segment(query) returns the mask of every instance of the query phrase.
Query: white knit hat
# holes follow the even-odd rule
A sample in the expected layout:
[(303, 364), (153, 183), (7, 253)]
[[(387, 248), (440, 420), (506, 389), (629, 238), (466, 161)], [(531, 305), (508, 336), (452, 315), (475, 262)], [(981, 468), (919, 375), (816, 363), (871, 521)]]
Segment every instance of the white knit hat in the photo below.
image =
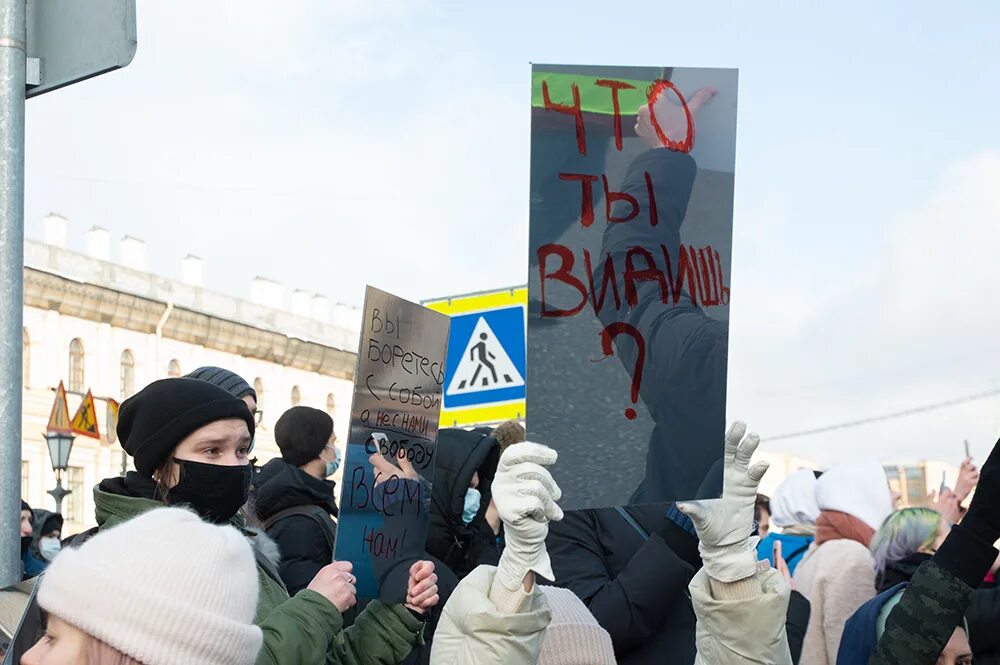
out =
[(234, 527), (205, 524), (194, 513), (178, 508), (158, 508), (95, 536), (77, 549), (63, 549), (44, 574), (38, 594), (39, 605), (45, 610), (146, 665), (253, 665), (262, 643), (262, 630), (253, 624), (258, 596), (258, 581), (255, 559), (249, 542)]
[(583, 602), (570, 590), (548, 586), (540, 587), (548, 601), (552, 616), (551, 621), (544, 635), (537, 665), (617, 665), (611, 637), (599, 624)]
[(818, 507), (822, 510), (839, 511), (858, 518), (873, 529), (878, 530), (886, 518), (893, 512), (894, 508), (887, 477), (883, 468), (876, 460), (840, 464), (825, 472), (817, 481), (815, 493)]

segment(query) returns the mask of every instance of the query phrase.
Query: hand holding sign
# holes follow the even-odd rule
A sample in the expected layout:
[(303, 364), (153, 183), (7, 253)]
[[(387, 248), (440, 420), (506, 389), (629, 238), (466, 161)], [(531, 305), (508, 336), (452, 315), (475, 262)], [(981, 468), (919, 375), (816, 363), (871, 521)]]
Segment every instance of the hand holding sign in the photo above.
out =
[(439, 603), (437, 579), (434, 562), (428, 561), (419, 561), (411, 566), (405, 605), (412, 610), (421, 614), (425, 614)]
[[(650, 102), (638, 108), (635, 132), (651, 148), (666, 147), (688, 153), (694, 145), (694, 116), (700, 108), (716, 95), (717, 90), (709, 86), (697, 90), (687, 102), (677, 88), (667, 81), (659, 81), (654, 84), (649, 96)], [(678, 97), (679, 103), (668, 98), (672, 96)]]
[(341, 561), (332, 563), (320, 570), (307, 588), (323, 596), (343, 614), (345, 612), (356, 604), (356, 592), (355, 585), (356, 579), (352, 573), (352, 566), (350, 562)]

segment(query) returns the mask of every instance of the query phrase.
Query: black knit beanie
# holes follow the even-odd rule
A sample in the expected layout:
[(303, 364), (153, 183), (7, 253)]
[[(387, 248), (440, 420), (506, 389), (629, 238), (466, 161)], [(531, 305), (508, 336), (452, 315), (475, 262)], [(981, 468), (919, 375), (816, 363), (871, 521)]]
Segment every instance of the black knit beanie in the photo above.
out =
[(254, 417), (244, 402), (223, 389), (206, 381), (187, 378), (170, 378), (154, 382), (121, 404), (117, 428), (118, 438), (126, 452), (133, 457), (137, 472), (149, 477), (167, 460), (174, 448), (187, 436), (203, 426), (219, 420), (237, 418), (245, 420), (252, 438), (255, 428)]
[(274, 429), (275, 440), (285, 461), (294, 466), (301, 466), (317, 458), (328, 443), (333, 432), (333, 420), (326, 412), (310, 407), (298, 406), (287, 410), (278, 420)]
[(197, 369), (188, 374), (186, 378), (202, 380), (222, 388), (237, 398), (242, 398), (247, 395), (253, 395), (255, 402), (257, 398), (255, 390), (239, 375), (227, 369), (210, 366), (205, 366)]

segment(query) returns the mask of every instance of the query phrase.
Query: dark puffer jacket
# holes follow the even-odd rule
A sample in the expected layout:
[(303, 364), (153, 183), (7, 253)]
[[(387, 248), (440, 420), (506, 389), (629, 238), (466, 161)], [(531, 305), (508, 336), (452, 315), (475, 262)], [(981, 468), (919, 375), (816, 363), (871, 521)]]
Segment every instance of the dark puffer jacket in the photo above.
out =
[[(500, 547), (496, 536), (484, 517), (491, 500), (491, 486), (499, 463), (500, 451), (499, 445), (486, 429), (468, 430), (450, 428), (440, 430), (438, 440), (426, 551), (446, 564), (460, 580), (481, 564), (498, 565)], [(479, 489), (482, 498), (479, 512), (469, 525), (464, 524), (462, 519), (465, 497), (473, 476), (477, 471), (479, 475)]]
[[(335, 482), (318, 479), (280, 459), (273, 459), (264, 466), (255, 479), (254, 504), (257, 516), (266, 526), (266, 532), (278, 545), (282, 557), (278, 571), (291, 596), (307, 587), (319, 570), (333, 561), (333, 552), (330, 543), (336, 531), (334, 519), (338, 513), (334, 498)], [(269, 519), (290, 509), (305, 509), (311, 514), (291, 514), (277, 519), (271, 524), (267, 524)]]

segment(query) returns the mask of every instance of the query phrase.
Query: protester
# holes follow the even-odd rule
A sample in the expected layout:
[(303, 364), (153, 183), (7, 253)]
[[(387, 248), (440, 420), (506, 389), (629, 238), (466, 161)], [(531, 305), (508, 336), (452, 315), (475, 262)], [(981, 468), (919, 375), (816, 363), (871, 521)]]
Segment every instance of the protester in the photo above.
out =
[(997, 628), (1000, 624), (1000, 589), (997, 585), (996, 575), (1000, 565), (1000, 557), (998, 557), (985, 580), (975, 592), (966, 613), (966, 617), (970, 632), (971, 644), (976, 665), (1000, 665), (1000, 632)]
[(561, 492), (545, 467), (555, 463), (557, 456), (555, 450), (533, 443), (520, 443), (509, 446), (503, 453), (493, 485), (493, 499), (504, 526), (507, 543), (497, 567), (480, 566), (461, 582), (446, 606), (435, 639), (431, 661), (432, 665), (452, 665), (459, 662), (468, 665), (556, 665), (611, 665), (615, 663), (610, 636), (599, 625), (580, 600), (569, 590), (537, 585), (536, 575), (550, 579), (554, 576), (545, 546), (549, 522), (561, 519), (562, 513), (557, 504)]
[(831, 665), (835, 662), (845, 621), (863, 604), (875, 595), (875, 568), (869, 547), (876, 530), (893, 510), (893, 500), (884, 471), (876, 461), (838, 465), (822, 475), (816, 486), (816, 500), (821, 512), (817, 520), (816, 539), (805, 559), (799, 564), (794, 577), (796, 588), (811, 602), (812, 612), (802, 651), (802, 661), (811, 665)]
[(279, 572), (291, 596), (307, 587), (316, 574), (333, 560), (336, 525), (334, 519), (339, 513), (334, 499), (335, 483), (327, 479), (339, 469), (341, 455), (337, 447), (333, 420), (325, 411), (299, 405), (287, 411), (277, 420), (273, 433), (282, 457), (268, 461), (256, 476), (253, 506), (268, 535), (277, 543), (281, 557)]
[[(853, 660), (839, 660), (838, 665), (870, 664), (875, 665), (931, 665), (939, 661), (945, 649), (953, 653), (956, 646), (965, 647), (957, 630), (964, 630), (964, 617), (975, 592), (996, 562), (999, 553), (993, 545), (1000, 538), (1000, 449), (999, 440), (981, 470), (978, 486), (966, 514), (960, 523), (955, 525), (931, 559), (920, 567), (887, 617), (884, 629), (870, 659), (862, 653), (852, 652)], [(951, 662), (963, 662), (950, 653)]]
[[(500, 448), (488, 429), (469, 430), (450, 428), (439, 430), (431, 502), (431, 514), (426, 546), (427, 552), (441, 561), (461, 580), (480, 564), (497, 566), (500, 554), (500, 521), (489, 508), (492, 496), (491, 486), (500, 457)], [(491, 516), (493, 523), (487, 521), (487, 511)]]
[(33, 523), (33, 512), (29, 504), (22, 499), (21, 501), (20, 522), (20, 529), (21, 543), (20, 552), (22, 563), (22, 578), (26, 580), (29, 576), (24, 572), (24, 559), (32, 543), (34, 530)]
[(37, 601), (48, 616), (45, 636), (20, 659), (23, 665), (250, 665), (254, 664), (262, 643), (262, 630), (253, 624), (258, 598), (257, 569), (249, 542), (233, 527), (207, 525), (192, 512), (176, 508), (158, 508), (97, 535), (77, 549), (69, 549), (57, 556), (41, 581)]
[[(254, 418), (244, 402), (208, 382), (181, 377), (156, 381), (122, 404), (117, 435), (127, 453), (133, 457), (137, 471), (102, 481), (95, 490), (98, 530), (108, 529), (162, 505), (188, 505), (206, 521), (244, 527), (238, 512), (249, 492), (251, 473), (247, 452), (254, 428)], [(316, 663), (380, 663), (396, 665), (404, 659), (421, 636), (424, 613), (438, 601), (432, 563), (412, 565), (408, 585), (418, 603), (388, 605), (375, 601), (368, 606), (352, 627), (341, 631), (343, 612), (355, 604), (355, 581), (348, 562), (336, 562), (324, 567), (306, 588), (290, 599), (275, 567), (256, 551), (260, 594), (255, 621), (263, 630), (264, 638), (258, 664), (309, 665)]]
[[(816, 502), (815, 493), (817, 480), (815, 472), (809, 469), (800, 469), (787, 477), (775, 490), (768, 504), (771, 510), (770, 521), (772, 529), (766, 537), (763, 536), (758, 546), (758, 555), (762, 560), (766, 559), (772, 566), (776, 564), (774, 557), (774, 544), (780, 541), (784, 560), (792, 576), (815, 538), (815, 524), (820, 511)], [(774, 531), (775, 527), (781, 532)]]
[(771, 513), (770, 498), (762, 494), (757, 494), (755, 500), (753, 516), (754, 521), (758, 524), (758, 534), (759, 538), (765, 538), (769, 535), (771, 528)]
[(25, 578), (35, 577), (43, 573), (55, 556), (61, 550), (61, 536), (64, 520), (61, 515), (45, 510), (35, 510), (33, 518), (34, 529), (29, 548), (22, 556)]
[(750, 468), (749, 463), (759, 444), (759, 436), (747, 432), (745, 423), (738, 422), (730, 427), (725, 437), (723, 497), (718, 499), (680, 503), (679, 510), (691, 517), (699, 537), (699, 548), (703, 566), (690, 584), (691, 598), (697, 619), (697, 663), (717, 665), (753, 663), (792, 664), (785, 626), (785, 621), (791, 590), (778, 570), (759, 567), (753, 530), (754, 513), (759, 503), (758, 485), (768, 468), (768, 462), (759, 462)]
[[(257, 395), (253, 387), (237, 374), (227, 369), (211, 366), (207, 366), (196, 369), (185, 377), (205, 381), (222, 388), (235, 397), (244, 401), (251, 413), (257, 415)], [(259, 418), (254, 419), (259, 423)]]
[(923, 563), (929, 560), (948, 534), (949, 526), (938, 512), (929, 508), (905, 508), (895, 512), (886, 519), (873, 538), (870, 549), (874, 560), (877, 592), (881, 593), (903, 582), (908, 582)]

